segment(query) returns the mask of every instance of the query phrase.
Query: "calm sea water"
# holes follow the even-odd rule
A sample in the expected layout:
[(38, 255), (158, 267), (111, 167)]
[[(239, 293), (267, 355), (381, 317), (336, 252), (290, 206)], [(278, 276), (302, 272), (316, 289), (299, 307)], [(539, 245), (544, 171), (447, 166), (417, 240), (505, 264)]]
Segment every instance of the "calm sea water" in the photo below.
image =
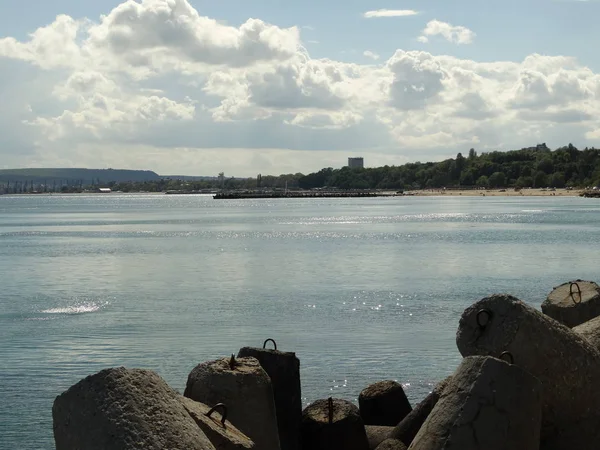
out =
[(458, 320), (464, 308), (488, 294), (507, 292), (538, 306), (553, 286), (573, 278), (600, 279), (597, 257), (600, 239), (600, 202), (587, 198), (448, 198), (313, 199), (218, 201), (206, 196), (114, 195), (102, 196), (0, 196), (0, 449), (53, 449), (51, 408), (54, 397), (87, 375), (110, 366), (145, 367), (156, 371), (181, 392), (189, 372), (199, 362), (235, 354), (242, 345), (261, 346), (265, 338), (274, 338), (282, 350), (295, 351), (300, 359), (304, 402), (330, 396), (355, 400), (363, 387), (376, 380), (395, 379), (403, 383), (412, 402), (420, 401), (434, 383), (453, 372), (460, 358), (454, 339)]

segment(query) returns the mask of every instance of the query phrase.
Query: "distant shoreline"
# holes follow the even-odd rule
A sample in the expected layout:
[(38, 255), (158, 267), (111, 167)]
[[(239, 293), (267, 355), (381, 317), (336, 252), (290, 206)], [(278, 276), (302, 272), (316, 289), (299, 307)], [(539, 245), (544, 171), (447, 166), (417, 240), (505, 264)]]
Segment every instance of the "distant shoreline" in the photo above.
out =
[[(489, 196), (498, 197), (578, 197), (587, 190), (583, 189), (524, 189), (517, 191), (513, 188), (507, 188), (505, 189), (430, 189), (408, 190), (402, 194), (398, 194), (397, 191), (378, 191), (378, 196), (371, 196), (358, 197), (356, 198), (408, 197), (406, 196), (436, 197), (440, 196), (447, 197), (485, 197)], [(80, 193), (42, 193), (2, 194), (0, 197), (16, 197), (24, 196), (28, 197), (51, 196), (90, 196), (109, 197), (115, 195), (166, 195), (166, 192), (112, 192), (108, 193), (86, 192)], [(204, 193), (182, 193), (178, 195), (192, 195), (211, 196), (214, 194)], [(335, 196), (327, 197), (303, 197), (306, 198), (336, 198)]]
[(517, 191), (513, 188), (507, 188), (505, 189), (467, 189), (463, 190), (457, 189), (426, 189), (409, 191), (405, 191), (403, 195), (408, 196), (412, 195), (417, 196), (491, 196), (514, 197), (548, 197), (552, 196), (573, 197), (577, 197), (587, 190), (583, 189), (574, 189), (570, 190), (564, 189), (524, 189)]

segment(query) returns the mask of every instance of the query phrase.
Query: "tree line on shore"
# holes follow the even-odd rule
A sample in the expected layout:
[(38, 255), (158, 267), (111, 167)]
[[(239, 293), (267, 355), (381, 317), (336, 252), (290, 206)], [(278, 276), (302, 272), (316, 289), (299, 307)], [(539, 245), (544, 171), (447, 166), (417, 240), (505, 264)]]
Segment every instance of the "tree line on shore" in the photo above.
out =
[(447, 187), (482, 188), (546, 188), (583, 187), (600, 185), (600, 149), (588, 148), (581, 150), (570, 144), (553, 151), (544, 144), (507, 152), (495, 151), (478, 154), (473, 148), (464, 156), (459, 152), (456, 157), (437, 162), (417, 162), (396, 166), (386, 166), (374, 168), (325, 168), (317, 172), (305, 175), (300, 173), (275, 176), (258, 176), (254, 178), (230, 178), (189, 182), (177, 180), (161, 180), (156, 182), (115, 184), (114, 188), (124, 191), (139, 190), (154, 191), (177, 190), (194, 190), (222, 188), (229, 189), (283, 188), (296, 189), (332, 188), (345, 189), (392, 189), (396, 190), (431, 189)]
[[(544, 144), (511, 151), (495, 151), (478, 154), (473, 148), (464, 156), (459, 152), (456, 157), (437, 162), (417, 162), (396, 166), (386, 166), (374, 168), (327, 168), (305, 175), (301, 173), (245, 178), (224, 177), (196, 180), (173, 178), (161, 178), (157, 180), (108, 182), (103, 185), (115, 191), (134, 192), (198, 191), (223, 188), (227, 190), (244, 189), (312, 189), (317, 188), (402, 190), (448, 188), (543, 188), (586, 187), (600, 185), (600, 149), (592, 148), (578, 149), (571, 144), (552, 151)], [(60, 187), (61, 192), (82, 192), (86, 187), (77, 183)]]

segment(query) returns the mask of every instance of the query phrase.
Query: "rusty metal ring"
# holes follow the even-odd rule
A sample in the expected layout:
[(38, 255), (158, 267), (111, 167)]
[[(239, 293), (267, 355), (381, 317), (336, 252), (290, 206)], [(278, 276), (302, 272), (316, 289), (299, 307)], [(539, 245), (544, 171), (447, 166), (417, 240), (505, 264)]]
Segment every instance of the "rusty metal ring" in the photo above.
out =
[(329, 397), (328, 400), (328, 421), (330, 425), (333, 423), (333, 407), (334, 409), (333, 401), (332, 397)]
[[(476, 317), (476, 321), (478, 326), (483, 329), (488, 325), (489, 321), (491, 321), (493, 315), (491, 311), (487, 309), (482, 309), (477, 313)], [(487, 322), (483, 323), (481, 322), (481, 318), (483, 314), (486, 314), (488, 318)]]
[(265, 340), (263, 344), (263, 349), (265, 349), (268, 342), (272, 342), (274, 346), (274, 350), (277, 350), (277, 345), (275, 341), (273, 339), (269, 338), (270, 339)]
[[(514, 364), (514, 357), (511, 352), (507, 351), (505, 351), (500, 354), (499, 359), (500, 359), (512, 365)], [(508, 356), (508, 360), (504, 359)]]
[[(573, 301), (576, 305), (581, 303), (582, 301), (582, 293), (579, 284), (576, 282), (571, 282), (570, 284), (569, 291), (569, 295)], [(577, 293), (579, 297), (579, 302), (576, 301), (574, 295), (573, 286), (577, 286)]]
[(214, 405), (205, 415), (210, 418), (213, 412), (218, 409), (222, 409), (221, 416), (221, 423), (223, 427), (227, 426), (225, 425), (227, 414), (227, 409), (226, 405), (222, 403), (217, 403), (219, 404)]

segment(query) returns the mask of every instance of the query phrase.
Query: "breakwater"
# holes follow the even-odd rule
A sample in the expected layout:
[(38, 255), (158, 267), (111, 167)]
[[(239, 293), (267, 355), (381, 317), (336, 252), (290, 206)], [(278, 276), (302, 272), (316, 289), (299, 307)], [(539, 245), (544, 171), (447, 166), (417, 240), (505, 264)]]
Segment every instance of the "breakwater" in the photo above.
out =
[(440, 450), (454, 448), (464, 450), (591, 450), (596, 448), (600, 433), (600, 415), (596, 408), (600, 395), (591, 389), (600, 379), (600, 353), (597, 336), (600, 331), (600, 286), (590, 281), (575, 280), (554, 287), (542, 304), (542, 312), (509, 295), (493, 295), (476, 302), (464, 311), (458, 324), (456, 343), (463, 358), (457, 368), (414, 408), (406, 397), (401, 384), (390, 380), (367, 386), (360, 392), (358, 405), (332, 397), (320, 399), (301, 410), (300, 362), (295, 353), (281, 351), (274, 340), (268, 338), (261, 347), (244, 347), (235, 355), (200, 363), (190, 372), (183, 396), (173, 390), (155, 373), (147, 370), (118, 368), (106, 369), (84, 379), (56, 398), (53, 408), (54, 434), (57, 450), (86, 449), (188, 448), (202, 450), (233, 449), (290, 450), (367, 450), (382, 449)]
[(345, 191), (331, 191), (295, 190), (293, 191), (236, 191), (220, 192), (213, 196), (214, 199), (235, 199), (290, 198), (350, 198), (373, 197), (386, 197), (402, 195), (402, 193), (383, 191)]

